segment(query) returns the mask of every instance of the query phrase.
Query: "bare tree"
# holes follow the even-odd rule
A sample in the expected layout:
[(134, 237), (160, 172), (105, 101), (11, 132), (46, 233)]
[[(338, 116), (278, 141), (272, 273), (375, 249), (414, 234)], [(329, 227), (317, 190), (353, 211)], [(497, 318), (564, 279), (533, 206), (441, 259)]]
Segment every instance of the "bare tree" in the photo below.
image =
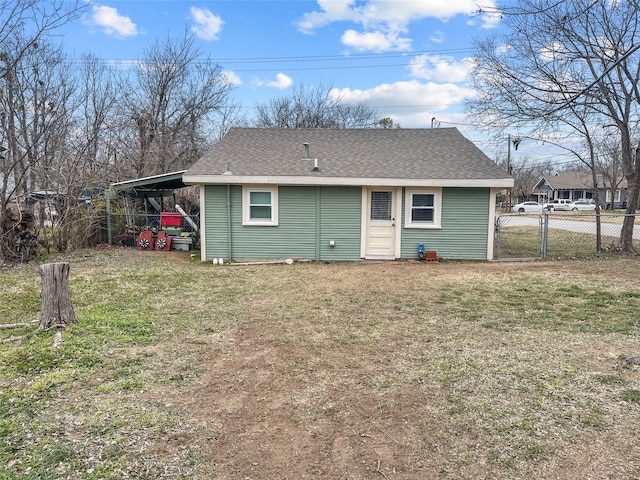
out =
[[(640, 146), (632, 128), (639, 121), (640, 92), (637, 85), (640, 80), (640, 48), (638, 41), (640, 14), (638, 0), (623, 2), (583, 2), (579, 0), (560, 2), (553, 0), (526, 0), (504, 11), (505, 35), (486, 39), (478, 44), (478, 62), (473, 76), (482, 95), (468, 106), (473, 113), (483, 115), (484, 121), (501, 126), (518, 126), (543, 140), (559, 142), (558, 133), (571, 132), (580, 136), (583, 141), (572, 148), (593, 172), (594, 190), (598, 191), (595, 163), (597, 155), (595, 145), (598, 129), (612, 124), (618, 133), (622, 163), (629, 186), (628, 214), (635, 212), (640, 194)], [(624, 221), (620, 241), (621, 249), (631, 251), (634, 216), (627, 215)]]
[[(506, 156), (501, 156), (496, 159), (497, 164), (506, 170), (509, 166), (509, 173), (514, 179), (514, 186), (512, 189), (512, 203), (529, 200), (533, 189), (540, 179), (553, 173), (555, 169), (549, 160), (541, 162), (534, 159), (527, 155), (523, 156), (511, 157), (508, 162)], [(505, 203), (509, 200), (504, 197), (505, 207), (509, 208), (512, 206)]]
[[(5, 215), (8, 203), (26, 198), (36, 190), (58, 192), (60, 185), (58, 171), (65, 157), (65, 140), (70, 127), (69, 100), (74, 88), (69, 80), (71, 76), (60, 48), (44, 41), (24, 51), (18, 47), (27, 42), (29, 37), (17, 36), (4, 43), (17, 45), (13, 51), (20, 51), (21, 59), (15, 59), (9, 55), (9, 63), (13, 66), (2, 79), (2, 94), (0, 98), (0, 109), (1, 115), (0, 132), (7, 142), (7, 148), (0, 162), (2, 181), (0, 189), (0, 211)], [(63, 197), (56, 194), (46, 195), (42, 198), (50, 205), (35, 204), (42, 207), (39, 212), (48, 214), (48, 218), (51, 223), (61, 211), (60, 201)], [(5, 257), (15, 257), (12, 251), (13, 245), (20, 242), (11, 235), (16, 231), (3, 231), (2, 236), (2, 246)]]
[(8, 206), (13, 203), (13, 213), (19, 212), (21, 207), (17, 202), (19, 196), (36, 187), (46, 188), (49, 178), (47, 174), (61, 150), (63, 133), (67, 125), (64, 108), (69, 90), (57, 84), (57, 88), (53, 85), (56, 75), (49, 70), (56, 69), (63, 56), (60, 50), (49, 42), (56, 29), (80, 15), (87, 4), (81, 1), (53, 0), (46, 2), (38, 0), (0, 0), (0, 131), (2, 151), (0, 158), (0, 250), (4, 259), (29, 261), (35, 254), (35, 249), (29, 248), (27, 255), (17, 254), (21, 244), (33, 244), (33, 240), (20, 237), (37, 235), (32, 228), (22, 229), (11, 220), (25, 218), (20, 214), (8, 216)]
[(80, 66), (77, 80), (78, 86), (75, 97), (76, 135), (70, 138), (72, 149), (77, 157), (75, 168), (82, 169), (79, 173), (84, 179), (83, 187), (88, 188), (96, 186), (104, 187), (102, 179), (110, 177), (117, 148), (117, 139), (114, 133), (119, 127), (114, 120), (117, 101), (119, 93), (117, 89), (117, 79), (112, 68), (93, 55), (83, 55), (80, 60)]
[(302, 86), (294, 88), (291, 96), (272, 99), (268, 103), (256, 105), (257, 117), (253, 126), (267, 128), (367, 128), (375, 126), (378, 121), (377, 112), (364, 104), (351, 104), (343, 103), (340, 97), (333, 94), (332, 88), (320, 84), (316, 86)]
[[(3, 64), (2, 75), (11, 71), (29, 49), (38, 47), (38, 44), (52, 34), (57, 29), (72, 20), (79, 17), (88, 4), (81, 0), (0, 0), (0, 60)], [(18, 44), (14, 43), (12, 39), (20, 36), (24, 41)]]
[(113, 68), (92, 55), (83, 55), (76, 64), (75, 75), (70, 77), (75, 86), (68, 110), (69, 120), (71, 126), (66, 133), (64, 144), (65, 154), (58, 166), (56, 177), (59, 191), (63, 192), (68, 200), (65, 204), (59, 224), (55, 230), (56, 247), (61, 250), (66, 249), (70, 241), (72, 246), (90, 246), (99, 241), (99, 220), (96, 209), (88, 208), (87, 202), (76, 201), (80, 198), (91, 200), (94, 193), (102, 191), (106, 186), (107, 179), (116, 178), (115, 165), (117, 138), (113, 132), (117, 130), (117, 125), (113, 123), (117, 98), (116, 80)]
[(185, 35), (177, 40), (170, 36), (163, 42), (157, 42), (145, 51), (142, 59), (122, 87), (120, 110), (124, 131), (123, 141), (128, 143), (124, 149), (129, 158), (132, 169), (129, 173), (138, 176), (158, 174), (187, 167), (194, 163), (208, 146), (212, 124), (212, 115), (226, 104), (228, 95), (232, 87), (219, 66), (208, 59), (200, 59), (200, 52), (195, 45), (193, 36)]
[(597, 171), (600, 173), (603, 179), (603, 185), (610, 198), (608, 200), (605, 192), (605, 208), (610, 209), (615, 208), (615, 194), (619, 189), (624, 179), (624, 174), (622, 166), (620, 146), (616, 142), (609, 138), (605, 137), (599, 142), (598, 149), (599, 153), (596, 164)]
[(240, 127), (244, 127), (249, 125), (249, 122), (240, 105), (232, 102), (228, 99), (219, 109), (215, 111), (213, 118), (213, 123), (215, 132), (212, 138), (212, 143), (219, 141), (227, 133), (230, 128), (235, 126)]

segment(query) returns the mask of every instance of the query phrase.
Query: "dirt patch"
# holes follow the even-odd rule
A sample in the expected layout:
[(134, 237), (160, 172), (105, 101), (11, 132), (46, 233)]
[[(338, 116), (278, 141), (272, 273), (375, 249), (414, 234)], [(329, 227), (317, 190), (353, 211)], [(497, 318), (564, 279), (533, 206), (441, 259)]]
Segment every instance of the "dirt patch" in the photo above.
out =
[(351, 375), (343, 376), (343, 369), (353, 358), (343, 352), (333, 352), (323, 361), (321, 379), (314, 365), (303, 366), (299, 364), (308, 354), (308, 349), (290, 343), (284, 346), (273, 333), (256, 325), (242, 331), (233, 350), (203, 359), (208, 367), (194, 401), (193, 410), (202, 421), (215, 421), (219, 434), (210, 453), (215, 459), (217, 474), (222, 478), (366, 478), (370, 475), (393, 474), (393, 478), (437, 478), (436, 472), (420, 458), (411, 458), (411, 451), (403, 444), (413, 421), (415, 395), (397, 391), (391, 398), (384, 398), (368, 385), (367, 376), (356, 382)]

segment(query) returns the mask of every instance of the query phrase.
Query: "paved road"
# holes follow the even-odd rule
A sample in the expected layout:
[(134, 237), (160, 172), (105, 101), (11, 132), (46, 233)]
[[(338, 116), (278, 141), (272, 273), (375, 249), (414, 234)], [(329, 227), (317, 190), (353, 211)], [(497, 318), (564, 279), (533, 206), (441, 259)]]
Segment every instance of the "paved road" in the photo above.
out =
[[(581, 233), (587, 233), (595, 235), (596, 231), (595, 216), (589, 216), (581, 215), (579, 220), (571, 218), (577, 218), (570, 214), (565, 215), (549, 215), (549, 228)], [(542, 221), (542, 216), (535, 214), (506, 214), (499, 217), (501, 227), (532, 226), (539, 226)], [(619, 237), (622, 225), (622, 215), (609, 215), (603, 214), (601, 225), (603, 236), (610, 236)], [(640, 218), (636, 218), (633, 236), (634, 239), (640, 239)], [(608, 223), (607, 216), (612, 221)]]

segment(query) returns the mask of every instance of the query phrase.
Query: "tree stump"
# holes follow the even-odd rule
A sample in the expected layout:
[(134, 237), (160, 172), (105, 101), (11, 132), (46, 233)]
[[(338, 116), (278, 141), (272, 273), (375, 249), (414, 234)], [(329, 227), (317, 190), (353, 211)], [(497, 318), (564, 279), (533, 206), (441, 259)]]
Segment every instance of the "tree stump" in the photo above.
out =
[(60, 330), (65, 328), (69, 324), (78, 323), (71, 300), (69, 281), (70, 263), (51, 263), (40, 266), (41, 281), (42, 285), (41, 306), (41, 318), (39, 329), (44, 330), (54, 327)]

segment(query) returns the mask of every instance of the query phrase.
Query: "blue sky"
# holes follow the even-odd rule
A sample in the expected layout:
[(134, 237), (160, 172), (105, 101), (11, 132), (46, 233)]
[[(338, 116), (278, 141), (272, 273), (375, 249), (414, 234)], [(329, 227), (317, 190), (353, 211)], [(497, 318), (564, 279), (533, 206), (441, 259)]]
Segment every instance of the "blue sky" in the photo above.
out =
[[(64, 40), (72, 55), (91, 52), (103, 60), (117, 62), (138, 59), (153, 42), (171, 35), (181, 36), (185, 31), (193, 32), (204, 55), (218, 62), (235, 85), (232, 97), (251, 118), (256, 103), (288, 95), (294, 86), (323, 84), (332, 87), (347, 102), (366, 102), (378, 111), (381, 117), (390, 117), (404, 128), (430, 128), (434, 118), (443, 126), (456, 126), (489, 154), (496, 144), (471, 124), (462, 111), (462, 102), (473, 95), (469, 82), (469, 61), (473, 54), (473, 39), (490, 34), (500, 27), (499, 14), (477, 14), (480, 3), (475, 0), (264, 0), (223, 0), (202, 2), (177, 0), (90, 0), (83, 18), (66, 27)], [(495, 0), (482, 0), (481, 7), (486, 12), (496, 12)], [(506, 138), (499, 148), (506, 150)]]

